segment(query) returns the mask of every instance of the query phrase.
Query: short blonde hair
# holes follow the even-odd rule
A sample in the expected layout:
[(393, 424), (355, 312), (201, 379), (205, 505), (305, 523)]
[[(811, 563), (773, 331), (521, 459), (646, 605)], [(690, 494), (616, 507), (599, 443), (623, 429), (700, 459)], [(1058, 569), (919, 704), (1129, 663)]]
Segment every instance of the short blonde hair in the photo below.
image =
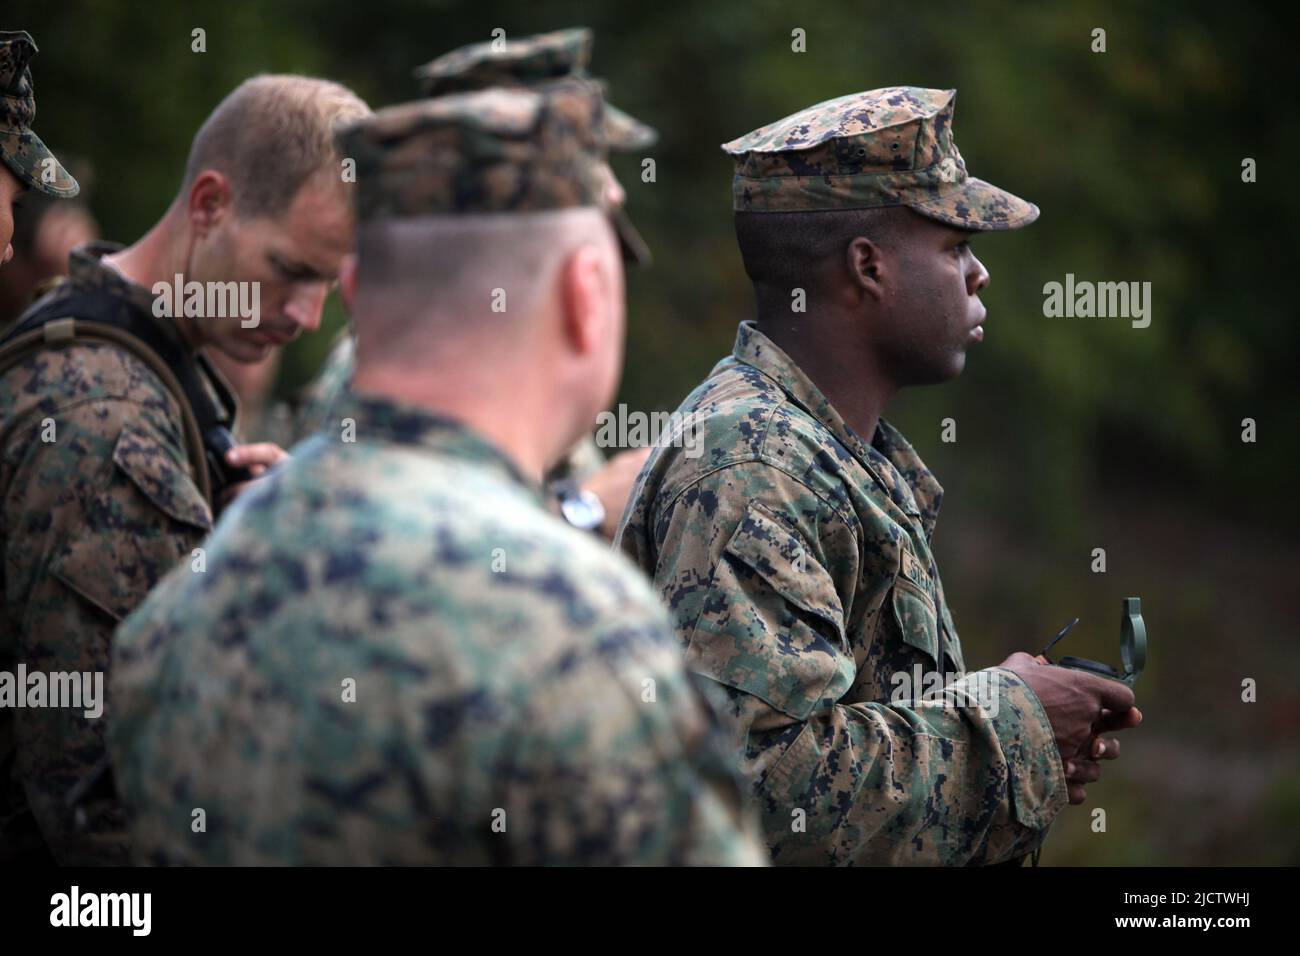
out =
[(337, 127), (372, 114), (368, 105), (349, 89), (332, 81), (296, 75), (258, 75), (243, 82), (217, 105), (193, 138), (181, 191), (183, 196), (205, 169), (221, 171), (230, 181), (236, 212), (249, 217), (277, 216), (287, 209), (301, 187), (314, 175), (331, 166), (337, 168), (341, 160), (332, 135)]

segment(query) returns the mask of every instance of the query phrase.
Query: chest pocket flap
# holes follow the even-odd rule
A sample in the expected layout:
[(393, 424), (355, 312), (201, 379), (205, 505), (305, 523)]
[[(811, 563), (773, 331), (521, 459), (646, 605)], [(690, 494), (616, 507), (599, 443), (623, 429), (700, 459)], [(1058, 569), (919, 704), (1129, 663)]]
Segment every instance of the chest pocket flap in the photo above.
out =
[(891, 600), (894, 617), (903, 641), (924, 654), (933, 662), (937, 662), (938, 632), (937, 617), (932, 600), (929, 595), (906, 578), (900, 577), (895, 581)]
[(942, 592), (921, 563), (911, 551), (905, 549), (902, 553), (900, 573), (895, 580), (891, 598), (893, 615), (903, 641), (925, 655), (932, 663), (939, 664), (939, 646), (943, 647), (946, 657), (958, 671), (965, 672), (962, 652), (946, 602), (937, 611), (935, 595)]
[[(117, 479), (85, 503), (84, 527), (66, 541), (50, 569), (68, 586), (115, 619), (125, 618), (143, 599), (156, 582), (212, 528), (211, 511), (185, 468), (160, 447), (157, 439), (130, 422), (124, 426), (114, 447), (113, 461), (117, 470), (129, 480), (129, 486)], [(154, 510), (169, 519), (162, 522), (142, 511), (137, 490)]]
[(114, 450), (114, 463), (158, 509), (179, 522), (208, 531), (213, 527), (211, 510), (189, 474), (187, 468), (160, 448), (157, 440), (146, 434), (136, 426), (127, 424), (122, 430)]

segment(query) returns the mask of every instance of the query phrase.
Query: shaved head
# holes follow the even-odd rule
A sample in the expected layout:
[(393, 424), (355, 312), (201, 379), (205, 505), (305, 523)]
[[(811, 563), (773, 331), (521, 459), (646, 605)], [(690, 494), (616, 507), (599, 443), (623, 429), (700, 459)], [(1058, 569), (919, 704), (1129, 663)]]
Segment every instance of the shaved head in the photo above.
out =
[(578, 208), (527, 214), (441, 215), (364, 223), (358, 231), (356, 313), (359, 361), (377, 361), (383, 364), (417, 365), (439, 351), (458, 350), (457, 342), (492, 340), (492, 349), (503, 349), (525, 337), (529, 320), (559, 307), (557, 274), (570, 255), (583, 246), (593, 246), (615, 260), (618, 256), (617, 242), (605, 214), (596, 208)]
[(357, 392), (384, 395), (458, 419), (508, 452), (536, 482), (591, 427), (596, 414), (613, 399), (621, 367), (625, 325), (623, 266), (616, 235), (605, 212), (592, 206), (543, 212), (426, 216), (363, 222), (358, 232), (356, 254), (342, 269), (342, 291), (356, 330), (356, 364), (351, 386)]

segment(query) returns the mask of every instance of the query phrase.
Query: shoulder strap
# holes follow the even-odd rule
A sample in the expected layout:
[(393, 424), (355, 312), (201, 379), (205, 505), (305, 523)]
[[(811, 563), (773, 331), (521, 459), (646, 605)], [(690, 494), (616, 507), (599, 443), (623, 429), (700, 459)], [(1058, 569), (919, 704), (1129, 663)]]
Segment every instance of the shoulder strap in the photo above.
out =
[[(177, 401), (183, 415), (183, 431), (196, 482), (209, 505), (215, 509), (213, 490), (221, 477), (209, 463), (204, 438), (215, 427), (227, 427), (229, 418), (215, 405), (200, 376), (201, 357), (196, 359), (135, 311), (116, 309), (102, 296), (88, 294), (64, 285), (31, 306), (0, 339), (0, 373), (31, 354), (47, 348), (65, 347), (79, 340), (94, 339), (109, 342), (131, 353), (151, 369)], [(229, 408), (230, 400), (225, 388), (215, 376), (208, 375)]]

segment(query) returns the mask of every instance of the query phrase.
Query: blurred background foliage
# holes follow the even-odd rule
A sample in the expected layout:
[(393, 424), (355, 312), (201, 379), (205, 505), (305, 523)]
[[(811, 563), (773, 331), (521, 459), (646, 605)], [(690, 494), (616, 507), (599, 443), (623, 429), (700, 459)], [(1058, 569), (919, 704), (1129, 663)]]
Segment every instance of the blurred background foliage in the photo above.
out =
[[(1293, 467), (1300, 458), (1295, 356), (1300, 338), (1292, 285), (1298, 249), (1294, 83), (1294, 8), (1243, 3), (785, 3), (774, 0), (632, 3), (371, 0), (367, 3), (231, 0), (215, 3), (5, 1), (0, 28), (30, 30), (43, 51), (34, 64), (40, 134), (54, 148), (86, 156), (97, 168), (91, 203), (107, 238), (131, 242), (160, 216), (176, 190), (191, 136), (210, 109), (238, 82), (256, 72), (305, 72), (344, 81), (377, 107), (414, 96), (413, 67), (462, 43), (584, 24), (597, 30), (594, 71), (609, 80), (613, 101), (659, 128), (656, 182), (641, 182), (639, 157), (615, 158), (635, 218), (657, 255), (653, 269), (629, 276), (630, 333), (622, 400), (635, 410), (672, 409), (730, 347), (736, 325), (753, 307), (730, 227), (729, 165), (717, 144), (825, 98), (895, 83), (959, 89), (954, 134), (972, 172), (1037, 202), (1043, 217), (1028, 230), (978, 238), (974, 246), (990, 272), (988, 335), (957, 382), (904, 394), (889, 411), (948, 489), (935, 544), (968, 660), (990, 665), (1015, 648), (1035, 651), (1072, 615), (1082, 617), (1065, 652), (1116, 662), (1120, 597), (1141, 594), (1153, 650), (1138, 692), (1147, 724), (1124, 740), (1125, 756), (1090, 793), (1088, 809), (1106, 809), (1105, 833), (1079, 808), (1062, 813), (1044, 856), (1044, 863), (1300, 863), (1300, 655)], [(1043, 283), (1076, 279), (1152, 282), (1151, 327), (1134, 330), (1126, 319), (1043, 318)], [(326, 332), (295, 343), (281, 373), (285, 396), (309, 379), (344, 316), (332, 302)], [(940, 421), (957, 420), (957, 442), (940, 442)], [(1258, 183), (1242, 183), (1243, 158), (1258, 161)], [(1242, 444), (1242, 418), (1257, 421), (1258, 442)], [(1258, 681), (1258, 703), (1241, 702), (1243, 679)], [(206, 30), (207, 53), (190, 52), (193, 28)], [(1091, 572), (1093, 548), (1106, 549), (1106, 573)], [(806, 30), (807, 52), (791, 52), (793, 28)], [(1090, 51), (1095, 27), (1106, 29), (1107, 52)]]

